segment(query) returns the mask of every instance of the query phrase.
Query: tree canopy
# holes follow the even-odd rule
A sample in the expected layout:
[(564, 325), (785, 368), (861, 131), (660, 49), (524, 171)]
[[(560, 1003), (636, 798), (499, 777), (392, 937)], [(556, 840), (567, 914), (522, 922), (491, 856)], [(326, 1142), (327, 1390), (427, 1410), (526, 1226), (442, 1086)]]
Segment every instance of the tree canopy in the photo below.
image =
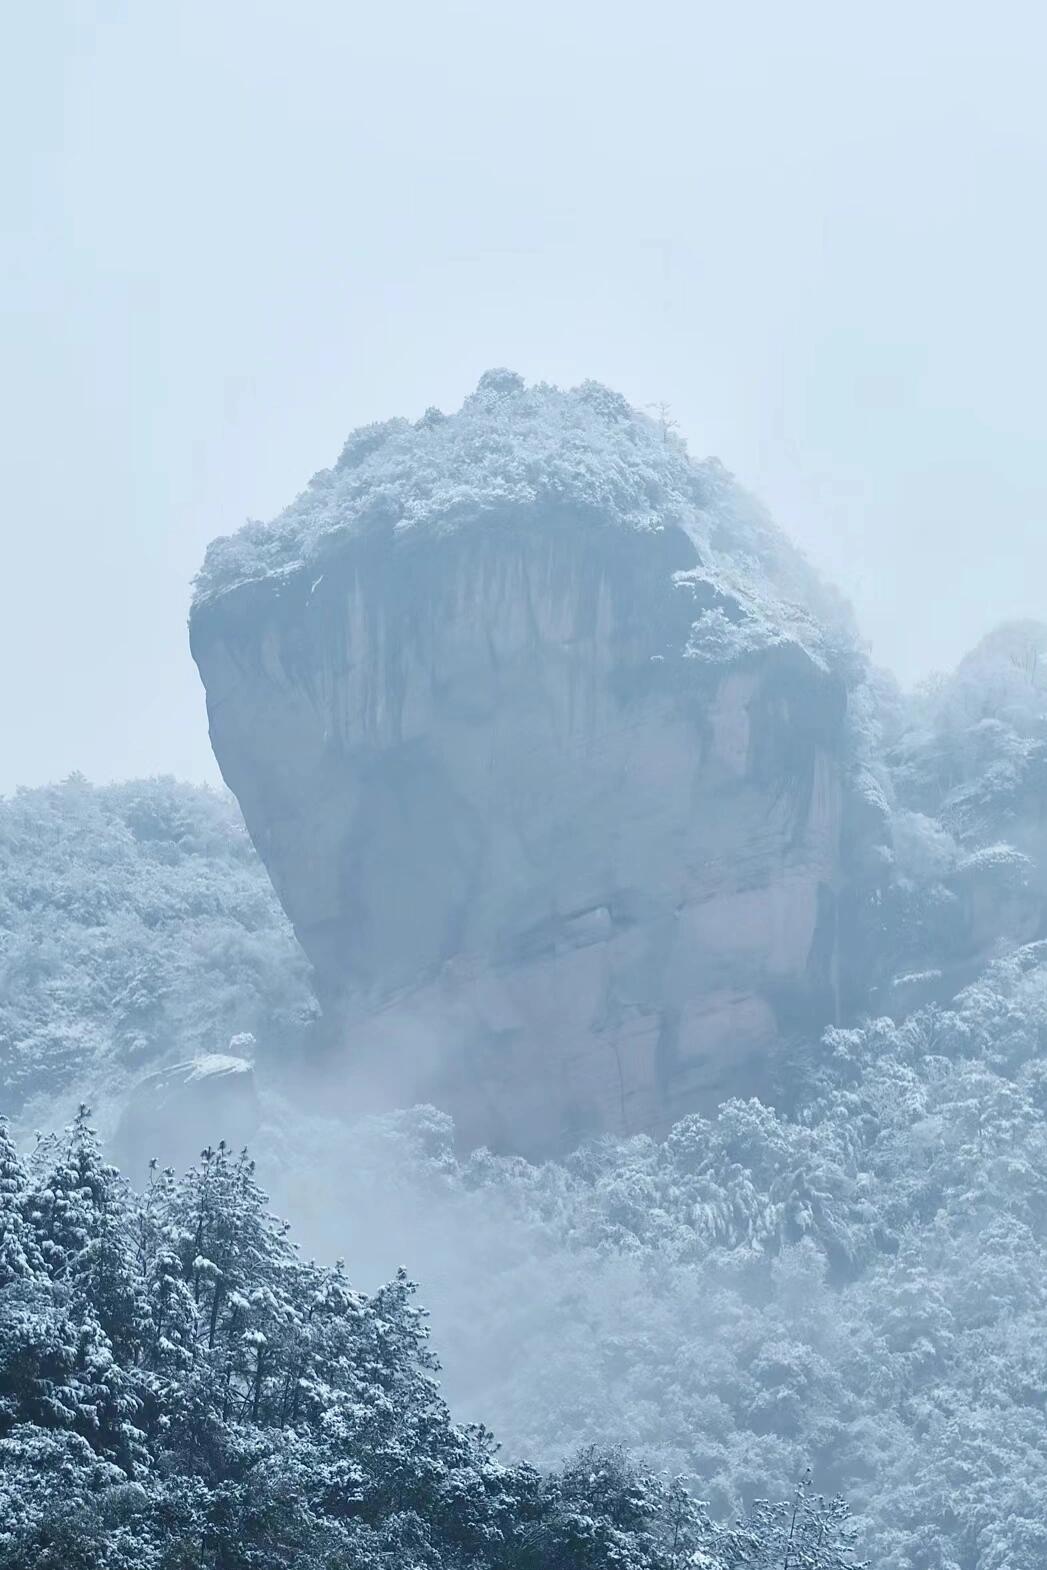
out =
[(589, 1448), (550, 1471), (502, 1463), (486, 1428), (454, 1424), (440, 1393), (424, 1315), (404, 1271), (370, 1295), (353, 1289), (341, 1264), (323, 1266), (301, 1259), (285, 1225), (271, 1215), (247, 1154), (210, 1148), (184, 1177), (154, 1170), (146, 1193), (135, 1196), (104, 1158), (84, 1109), (62, 1137), (43, 1140), (24, 1162), (0, 1124), (0, 1565), (7, 1570), (268, 1570), (288, 1566), (350, 1570), (605, 1570), (739, 1570), (787, 1562), (827, 1570), (853, 1565), (846, 1509), (838, 1502), (824, 1504), (803, 1481), (789, 1504), (760, 1504), (738, 1524), (717, 1525), (679, 1482), (661, 1478), (614, 1449)]

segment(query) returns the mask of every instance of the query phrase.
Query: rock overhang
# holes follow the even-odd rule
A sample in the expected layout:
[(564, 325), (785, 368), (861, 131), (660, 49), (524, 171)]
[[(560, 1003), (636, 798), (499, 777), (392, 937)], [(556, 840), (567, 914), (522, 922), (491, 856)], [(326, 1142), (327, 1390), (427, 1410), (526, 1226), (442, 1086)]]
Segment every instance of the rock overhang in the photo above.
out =
[(831, 1014), (849, 632), (813, 573), (717, 464), (694, 465), (663, 430), (604, 389), (529, 389), (499, 372), (458, 413), (356, 432), (338, 463), (273, 525), (210, 553), (190, 622), (219, 762), (317, 974), (346, 1101), (431, 1098), (455, 1111), (467, 1140), (554, 1149), (573, 1129), (659, 1129), (682, 1110), (759, 1082), (786, 1020)]

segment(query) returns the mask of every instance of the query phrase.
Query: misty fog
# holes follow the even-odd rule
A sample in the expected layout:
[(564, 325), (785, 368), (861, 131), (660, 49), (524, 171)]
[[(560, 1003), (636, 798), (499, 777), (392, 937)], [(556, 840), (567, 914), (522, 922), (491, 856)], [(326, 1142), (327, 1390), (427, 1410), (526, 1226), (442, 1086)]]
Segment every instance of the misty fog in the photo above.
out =
[(1043, 468), (1043, 15), (1032, 7), (830, 8), (423, 5), (59, 2), (9, 10), (4, 61), (3, 480), (7, 502), (0, 640), (6, 683), (0, 766), (0, 1570), (1040, 1570), (1047, 1561), (1047, 1288), (1047, 538)]
[(197, 683), (183, 656), (186, 588), (209, 539), (251, 517), (270, 517), (362, 422), (456, 405), (490, 364), (568, 385), (595, 376), (640, 406), (666, 401), (696, 455), (717, 454), (854, 601), (875, 656), (907, 682), (954, 663), (997, 620), (1038, 614), (1043, 555), (1042, 216), (1036, 198), (1045, 147), (1038, 79), (1044, 22), (1037, 7), (1007, 4), (991, 21), (975, 6), (882, 7), (864, 18), (823, 3), (796, 9), (660, 5), (645, 18), (618, 4), (512, 10), (469, 3), (366, 11), (332, 3), (135, 6), (120, 0), (68, 0), (10, 11), (4, 69), (4, 486), (10, 520), (1, 622), (4, 664), (23, 673), (7, 694), (2, 788), (83, 772), (98, 780), (158, 772), (215, 780)]

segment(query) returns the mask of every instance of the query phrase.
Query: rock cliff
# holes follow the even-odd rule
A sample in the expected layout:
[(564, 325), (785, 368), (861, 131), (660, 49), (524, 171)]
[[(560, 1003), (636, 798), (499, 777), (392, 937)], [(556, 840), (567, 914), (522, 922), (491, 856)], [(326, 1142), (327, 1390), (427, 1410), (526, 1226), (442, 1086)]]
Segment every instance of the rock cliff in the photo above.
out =
[(733, 1093), (766, 1091), (782, 1040), (835, 1016), (850, 636), (844, 615), (801, 558), (718, 464), (691, 461), (665, 422), (649, 421), (603, 387), (527, 388), (509, 372), (491, 372), (457, 414), (366, 428), (281, 517), (213, 544), (197, 585), (190, 641), (205, 686), (214, 752), (315, 972), (324, 1013), (323, 1096), (356, 1108), (429, 1099), (454, 1113), (463, 1141), (543, 1153), (592, 1131), (661, 1133), (679, 1115)]

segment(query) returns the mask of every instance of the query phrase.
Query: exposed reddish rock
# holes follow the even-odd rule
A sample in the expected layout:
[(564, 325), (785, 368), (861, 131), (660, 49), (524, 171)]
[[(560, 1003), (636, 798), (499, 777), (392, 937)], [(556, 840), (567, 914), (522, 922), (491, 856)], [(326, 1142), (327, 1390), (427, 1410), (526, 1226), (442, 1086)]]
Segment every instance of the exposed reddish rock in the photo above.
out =
[[(834, 1016), (846, 681), (818, 618), (820, 589), (803, 563), (717, 466), (692, 464), (663, 431), (599, 388), (567, 394), (486, 380), (457, 417), (374, 428), (278, 522), (215, 548), (192, 615), (192, 648), (205, 684), (215, 754), (316, 973), (326, 1020), (324, 1094), (354, 1108), (428, 1099), (454, 1112), (463, 1140), (541, 1153), (592, 1130), (662, 1132), (675, 1117), (729, 1094), (765, 1089), (782, 1036)], [(602, 465), (617, 489), (593, 497)]]

